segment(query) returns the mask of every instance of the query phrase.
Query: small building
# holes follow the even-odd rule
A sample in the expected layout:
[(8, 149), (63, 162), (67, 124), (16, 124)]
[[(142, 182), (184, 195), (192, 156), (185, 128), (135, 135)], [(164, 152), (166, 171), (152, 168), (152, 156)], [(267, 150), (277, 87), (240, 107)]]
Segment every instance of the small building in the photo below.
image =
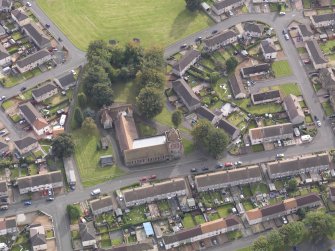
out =
[(34, 22), (31, 22), (27, 24), (23, 26), (22, 25), (22, 29), (27, 36), (29, 36), (30, 40), (40, 49), (42, 49), (50, 46), (50, 42), (51, 42), (50, 38), (46, 35), (44, 33)]
[(52, 57), (50, 53), (45, 49), (37, 51), (37, 52), (26, 57), (17, 61), (14, 66), (17, 68), (20, 73), (24, 73), (26, 72), (34, 69), (48, 61), (52, 59)]
[[(11, 56), (2, 44), (0, 44), (0, 66), (4, 66), (8, 65), (12, 62), (12, 58)], [(1, 37), (1, 33), (0, 35)]]
[(29, 231), (30, 233), (30, 241), (32, 246), (32, 250), (34, 251), (47, 250), (47, 244), (46, 240), (45, 231), (44, 227), (39, 224), (31, 226), (30, 227)]
[(247, 95), (243, 84), (240, 78), (237, 78), (235, 74), (232, 74), (229, 78), (229, 82), (233, 96), (236, 99), (242, 99), (247, 97)]
[(114, 163), (113, 156), (111, 155), (104, 155), (106, 156), (101, 156), (100, 159), (100, 165), (103, 167), (108, 166), (112, 166)]
[(59, 78), (55, 78), (54, 81), (62, 90), (67, 90), (76, 85), (76, 80), (73, 73), (71, 72)]
[(300, 24), (299, 26), (298, 24), (298, 31), (301, 38), (303, 42), (309, 41), (309, 40), (313, 39), (314, 35), (313, 31), (308, 26), (304, 24)]
[(50, 83), (47, 84), (42, 86), (38, 88), (32, 90), (32, 95), (36, 102), (41, 102), (57, 94), (58, 92), (58, 90), (56, 86)]
[(94, 215), (98, 215), (103, 213), (108, 212), (113, 210), (113, 204), (111, 196), (104, 196), (106, 197), (101, 197), (97, 199), (93, 200), (92, 200), (89, 202), (91, 210), (93, 214)]
[(26, 137), (19, 140), (14, 141), (16, 148), (21, 155), (22, 155), (26, 154), (39, 147), (39, 144), (37, 140), (36, 139), (29, 136)]
[(255, 23), (256, 22), (247, 22), (245, 23), (244, 24), (244, 28), (243, 26), (244, 32), (244, 36), (247, 38), (260, 38), (262, 35), (264, 29), (263, 25)]
[(202, 106), (196, 110), (197, 113), (200, 117), (201, 118), (205, 119), (209, 121), (213, 124), (215, 124), (217, 121), (218, 117), (208, 108), (204, 106)]
[(325, 68), (326, 68), (328, 61), (323, 54), (319, 45), (316, 40), (305, 41), (305, 46), (313, 65), (316, 70), (318, 69)]
[(100, 139), (101, 147), (103, 150), (107, 150), (109, 146), (109, 141), (107, 137), (103, 137)]
[(0, 141), (0, 156), (8, 151), (9, 149), (8, 145)]
[(293, 124), (291, 123), (283, 123), (285, 124), (280, 124), (274, 125), (255, 128), (249, 129), (249, 137), (252, 145), (254, 145), (264, 143), (269, 143), (274, 142), (278, 140), (292, 139), (294, 138), (293, 133)]
[(279, 90), (271, 90), (269, 91), (256, 93), (251, 95), (251, 99), (254, 105), (262, 104), (272, 102), (277, 102), (281, 101), (281, 94)]
[(31, 20), (28, 15), (24, 10), (23, 8), (19, 8), (17, 9), (13, 9), (15, 10), (11, 11), (11, 16), (14, 21), (21, 27), (29, 23)]
[(240, 129), (235, 126), (225, 119), (220, 119), (216, 125), (216, 127), (224, 130), (232, 139), (233, 140), (239, 137), (240, 133)]
[(47, 132), (50, 132), (50, 127), (48, 123), (37, 110), (32, 104), (31, 102), (28, 102), (23, 104), (19, 105), (19, 109), (20, 113), (23, 117), (31, 126), (37, 135), (42, 135)]
[(233, 43), (237, 41), (237, 35), (235, 32), (230, 30), (226, 30), (226, 31), (218, 33), (203, 40), (204, 45), (204, 49), (208, 51), (214, 51), (220, 48)]
[(147, 222), (143, 223), (144, 230), (146, 234), (146, 237), (153, 237), (154, 235), (153, 226), (152, 228), (151, 222)]
[(188, 50), (182, 58), (177, 62), (173, 65), (172, 72), (179, 77), (182, 77), (186, 71), (200, 59), (201, 54), (199, 51), (195, 50), (191, 49), (193, 50)]
[(271, 66), (270, 68), (270, 64), (266, 63), (261, 63), (263, 64), (260, 64), (248, 67), (241, 68), (241, 74), (243, 78), (249, 78), (251, 77), (265, 75), (269, 73)]
[(201, 106), (201, 103), (199, 99), (188, 84), (184, 79), (181, 78), (173, 82), (172, 83), (172, 87), (174, 91), (182, 100), (184, 104), (190, 112), (194, 111), (195, 110)]
[(95, 239), (96, 232), (92, 221), (89, 222), (83, 223), (79, 223), (79, 233), (81, 238), (82, 244), (82, 245), (84, 248), (89, 247), (96, 245), (96, 237)]
[(292, 124), (296, 125), (301, 124), (305, 122), (305, 115), (301, 107), (297, 97), (291, 94), (290, 94), (284, 98), (283, 103), (284, 108), (287, 113), (290, 120)]
[(261, 49), (264, 59), (269, 60), (278, 58), (277, 57), (277, 51), (271, 39), (267, 39), (260, 42), (262, 43), (260, 45)]
[(317, 28), (326, 27), (335, 25), (335, 13), (325, 13), (327, 14), (315, 15), (311, 16), (311, 21), (313, 26)]
[(245, 3), (244, 2), (243, 0), (220, 0), (222, 1), (218, 1), (214, 2), (213, 6), (212, 7), (213, 12), (217, 15), (221, 15), (232, 10), (241, 6)]

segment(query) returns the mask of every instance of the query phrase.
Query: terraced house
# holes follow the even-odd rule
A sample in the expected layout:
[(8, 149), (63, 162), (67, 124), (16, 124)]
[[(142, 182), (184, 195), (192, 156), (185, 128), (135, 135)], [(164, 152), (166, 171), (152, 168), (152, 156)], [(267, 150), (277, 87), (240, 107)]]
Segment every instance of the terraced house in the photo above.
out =
[(249, 137), (252, 145), (254, 145), (264, 143), (268, 143), (273, 142), (278, 140), (293, 139), (293, 127), (292, 123), (286, 123), (282, 124), (267, 126), (249, 129)]
[(48, 123), (43, 117), (31, 103), (30, 101), (19, 106), (19, 109), (20, 113), (26, 121), (30, 124), (34, 131), (37, 135), (42, 135), (46, 132), (50, 132), (50, 127)]
[(253, 65), (254, 66), (245, 67), (240, 69), (242, 77), (245, 78), (249, 78), (251, 77), (265, 75), (269, 73), (270, 69), (270, 64), (264, 63), (263, 64)]
[(277, 102), (281, 101), (281, 94), (279, 90), (270, 90), (270, 91), (255, 93), (251, 95), (251, 99), (254, 105), (262, 104), (270, 102)]
[(271, 220), (297, 212), (298, 209), (303, 208), (311, 208), (320, 206), (322, 203), (320, 197), (316, 194), (310, 194), (308, 195), (302, 196), (294, 198), (290, 198), (283, 201), (279, 203), (260, 208), (253, 209), (248, 211), (244, 214), (243, 218), (245, 218), (250, 225), (252, 225)]
[(257, 165), (253, 165), (255, 166), (251, 166), (229, 170), (215, 172), (203, 174), (195, 176), (195, 184), (198, 191), (199, 192), (207, 191), (215, 189), (220, 189), (229, 187), (257, 182), (261, 181), (262, 179), (261, 171)]
[(316, 40), (312, 40), (305, 42), (305, 47), (308, 53), (314, 67), (317, 71), (317, 69), (326, 68), (328, 61), (325, 57), (319, 45)]
[(32, 91), (32, 95), (36, 102), (41, 102), (57, 94), (58, 92), (58, 88), (54, 85), (50, 83), (49, 83), (33, 90)]
[(186, 195), (187, 191), (185, 180), (182, 177), (173, 179), (140, 187), (136, 188), (133, 188), (122, 191), (125, 203), (127, 207), (153, 202), (153, 201), (166, 199), (178, 196)]
[(311, 155), (307, 155), (291, 159), (288, 159), (272, 162), (267, 163), (267, 172), (271, 180), (272, 179), (281, 178), (300, 174), (309, 173), (317, 173), (326, 169), (329, 168), (330, 162), (329, 156), (326, 152), (321, 154)]
[(184, 79), (180, 78), (173, 82), (172, 83), (172, 87), (174, 91), (182, 101), (183, 103), (190, 112), (194, 111), (195, 110), (201, 106), (201, 104), (200, 100), (197, 96), (193, 91), (192, 89)]
[(233, 43), (237, 41), (237, 33), (233, 32), (235, 31), (228, 30), (223, 32), (222, 32), (210, 37), (203, 40), (204, 45), (204, 49), (208, 51), (214, 51), (222, 47)]
[(14, 141), (14, 143), (16, 147), (17, 150), (21, 155), (26, 154), (32, 151), (33, 150), (37, 149), (39, 147), (39, 143), (38, 142), (35, 138), (28, 136), (27, 137)]
[(101, 213), (112, 211), (113, 207), (112, 199), (111, 196), (104, 196), (106, 197), (101, 197), (97, 199), (93, 200), (92, 200), (89, 202), (91, 210), (93, 214), (94, 215), (103, 214)]
[(42, 49), (50, 46), (50, 38), (46, 35), (44, 33), (35, 23), (31, 22), (22, 27), (23, 30), (25, 34), (29, 36), (30, 40), (40, 49)]
[(17, 61), (14, 66), (16, 68), (17, 68), (20, 73), (24, 73), (26, 72), (34, 69), (48, 61), (52, 59), (52, 57), (50, 53), (45, 49), (38, 51), (37, 52), (26, 57)]
[(311, 16), (311, 21), (313, 26), (317, 28), (326, 27), (331, 26), (335, 24), (335, 13), (325, 13), (327, 14), (315, 15)]
[(177, 62), (173, 65), (172, 72), (176, 75), (180, 77), (193, 65), (200, 59), (201, 53), (198, 51), (193, 49), (191, 50), (186, 51), (185, 55)]
[(213, 12), (217, 15), (221, 15), (232, 10), (237, 8), (243, 5), (244, 3), (244, 1), (242, 0), (220, 0), (222, 1), (218, 1), (214, 2), (213, 6), (212, 7)]

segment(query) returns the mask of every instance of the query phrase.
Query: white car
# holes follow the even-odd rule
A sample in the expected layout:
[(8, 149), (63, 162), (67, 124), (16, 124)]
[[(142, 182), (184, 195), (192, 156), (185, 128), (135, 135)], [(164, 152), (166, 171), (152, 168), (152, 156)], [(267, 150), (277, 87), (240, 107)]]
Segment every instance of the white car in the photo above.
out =
[(1, 99), (2, 100), (6, 99), (6, 96), (2, 96)]
[(289, 40), (290, 39), (288, 34), (285, 34), (284, 36), (286, 40)]
[(321, 121), (317, 120), (319, 121), (316, 121), (317, 126), (320, 127), (321, 127), (322, 123), (321, 125)]
[(33, 5), (29, 2), (28, 2), (25, 4), (29, 7), (31, 7)]
[(71, 72), (73, 75), (77, 75), (76, 74), (75, 70), (71, 70)]
[(7, 137), (6, 136), (5, 141), (9, 142), (7, 141), (10, 141), (10, 139), (11, 138)]
[(282, 220), (284, 224), (286, 224), (289, 222), (287, 220), (283, 215)]

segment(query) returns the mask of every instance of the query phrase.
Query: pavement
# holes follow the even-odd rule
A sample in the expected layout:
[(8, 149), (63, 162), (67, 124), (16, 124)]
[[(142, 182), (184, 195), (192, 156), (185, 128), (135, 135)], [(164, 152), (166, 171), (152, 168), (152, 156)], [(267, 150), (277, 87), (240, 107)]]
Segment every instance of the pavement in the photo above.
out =
[[(238, 23), (253, 20), (261, 21), (268, 24), (274, 28), (294, 74), (292, 76), (282, 79), (260, 82), (259, 85), (278, 84), (289, 82), (297, 82), (300, 86), (306, 102), (313, 114), (317, 115), (323, 124), (317, 135), (311, 144), (305, 144), (292, 147), (282, 148), (279, 153), (285, 153), (287, 157), (301, 154), (326, 150), (335, 146), (335, 140), (330, 127), (324, 118), (323, 111), (319, 103), (303, 67), (292, 41), (286, 41), (280, 32), (294, 19), (301, 21), (303, 17), (301, 12), (288, 13), (284, 16), (279, 16), (275, 13), (263, 14), (244, 14), (231, 17), (224, 21), (213, 26), (191, 35), (167, 47), (163, 56), (168, 57), (176, 53), (184, 43), (193, 44), (196, 38), (209, 36), (213, 30), (224, 30)], [(12, 204), (7, 212), (1, 212), (2, 216), (6, 216), (38, 210), (44, 211), (54, 217), (54, 221), (57, 245), (59, 250), (64, 251), (72, 250), (70, 232), (69, 221), (66, 211), (66, 205), (82, 201), (90, 198), (90, 191), (98, 187), (101, 189), (102, 193), (109, 193), (117, 189), (131, 184), (138, 181), (139, 177), (156, 174), (158, 179), (162, 179), (182, 175), (188, 175), (193, 167), (200, 169), (205, 165), (213, 169), (217, 161), (199, 152), (196, 151), (177, 161), (144, 167), (132, 168), (128, 174), (119, 179), (112, 180), (96, 186), (73, 191), (57, 197), (53, 202), (46, 202), (45, 200), (33, 201), (32, 206), (24, 207), (22, 203)], [(29, 88), (33, 87), (38, 83), (58, 76), (85, 63), (85, 53), (76, 48), (47, 17), (43, 11), (39, 9), (35, 2), (32, 2), (32, 10), (43, 24), (50, 24), (49, 30), (56, 38), (61, 37), (63, 41), (62, 44), (69, 50), (70, 56), (66, 63), (58, 66), (54, 69), (40, 75), (12, 88), (0, 88), (1, 95), (5, 95), (9, 98), (18, 94), (22, 86)], [(265, 162), (273, 159), (278, 150), (269, 151), (250, 154), (243, 156), (235, 156), (227, 155), (219, 161), (241, 161), (245, 164)], [(257, 236), (248, 237), (223, 245), (229, 250), (235, 250), (250, 245)], [(12, 138), (19, 138), (21, 133), (13, 129), (13, 125), (2, 111), (0, 111), (0, 119), (10, 131)], [(215, 247), (210, 250), (222, 250), (222, 247)]]

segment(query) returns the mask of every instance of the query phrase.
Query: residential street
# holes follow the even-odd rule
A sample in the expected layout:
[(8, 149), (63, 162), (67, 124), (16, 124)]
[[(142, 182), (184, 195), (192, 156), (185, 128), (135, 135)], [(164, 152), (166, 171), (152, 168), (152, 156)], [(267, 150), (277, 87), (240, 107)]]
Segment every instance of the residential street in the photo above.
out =
[[(179, 51), (181, 45), (185, 43), (189, 44), (194, 43), (195, 38), (208, 36), (214, 30), (221, 30), (226, 29), (235, 24), (250, 20), (257, 20), (267, 23), (274, 28), (292, 69), (295, 75), (277, 80), (262, 81), (256, 84), (255, 89), (263, 86), (276, 85), (289, 82), (297, 82), (300, 86), (306, 102), (310, 109), (312, 114), (317, 115), (322, 122), (322, 127), (312, 143), (297, 146), (282, 148), (279, 153), (285, 153), (286, 156), (292, 156), (311, 152), (315, 152), (335, 147), (335, 140), (330, 127), (324, 118), (324, 114), (302, 65), (292, 41), (286, 41), (280, 32), (293, 20), (296, 19), (302, 20), (302, 13), (294, 12), (281, 17), (274, 13), (266, 14), (245, 14), (232, 17), (218, 24), (185, 38), (166, 48), (165, 57), (168, 57)], [(78, 190), (59, 196), (52, 202), (46, 202), (45, 200), (33, 201), (32, 206), (24, 207), (22, 203), (12, 204), (6, 212), (1, 212), (2, 216), (13, 215), (29, 211), (40, 210), (45, 212), (53, 216), (57, 243), (59, 251), (65, 251), (72, 250), (68, 217), (66, 213), (66, 205), (88, 199), (92, 190), (97, 187), (101, 188), (102, 193), (108, 193), (120, 188), (131, 184), (137, 181), (140, 177), (156, 174), (158, 179), (189, 174), (191, 168), (196, 167), (199, 171), (203, 166), (207, 166), (211, 169), (214, 167), (217, 161), (198, 152), (195, 152), (178, 161), (145, 167), (132, 168), (128, 174), (124, 176), (99, 185), (95, 187)], [(52, 70), (38, 76), (12, 88), (0, 88), (1, 95), (5, 95), (9, 98), (18, 94), (21, 87), (24, 86), (30, 88), (41, 82), (58, 76), (65, 72), (84, 64), (85, 62), (85, 54), (76, 48), (60, 31), (36, 5), (34, 1), (31, 7), (43, 24), (47, 23), (51, 25), (50, 30), (56, 38), (61, 37), (64, 45), (69, 51), (70, 57), (66, 63)], [(273, 159), (278, 150), (268, 151), (234, 157), (236, 156), (226, 155), (221, 161), (229, 161), (234, 162), (239, 160), (246, 164), (264, 162)], [(243, 239), (227, 244), (223, 247), (214, 248), (211, 250), (234, 250), (251, 244), (256, 236), (254, 236), (249, 239)], [(12, 123), (1, 109), (0, 114), (0, 119), (10, 131), (12, 139), (18, 139), (21, 135), (15, 131)]]

